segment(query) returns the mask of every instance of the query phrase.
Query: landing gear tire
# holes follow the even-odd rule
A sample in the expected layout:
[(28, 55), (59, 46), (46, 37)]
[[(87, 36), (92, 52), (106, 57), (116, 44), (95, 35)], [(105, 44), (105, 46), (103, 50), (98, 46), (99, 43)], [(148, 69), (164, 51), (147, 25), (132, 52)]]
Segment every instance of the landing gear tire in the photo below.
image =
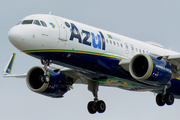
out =
[(160, 94), (159, 93), (156, 97), (156, 101), (157, 105), (162, 106), (164, 106), (165, 102), (167, 105), (172, 105), (174, 102), (174, 96), (172, 94), (168, 93), (164, 94), (166, 95)]
[(43, 79), (45, 83), (47, 83), (51, 80), (50, 79), (48, 75), (44, 75)]
[(89, 113), (94, 114), (98, 111), (99, 113), (103, 113), (106, 109), (106, 105), (105, 105), (104, 101), (100, 100), (99, 101), (95, 102), (97, 101), (91, 101), (89, 102), (87, 107), (89, 112)]
[(98, 93), (97, 95), (98, 91), (99, 82), (95, 81), (91, 80), (93, 81), (89, 80), (88, 83), (88, 90), (91, 91), (94, 97), (94, 101), (90, 101), (87, 106), (89, 113), (93, 114), (97, 112), (102, 113), (106, 110), (106, 106), (104, 102), (105, 101), (99, 100), (98, 99)]
[(158, 94), (156, 97), (156, 102), (158, 106), (164, 106), (165, 105), (165, 101), (163, 99), (163, 95), (162, 94)]
[(50, 80), (49, 76), (47, 75), (43, 75), (45, 76), (41, 75), (39, 78), (40, 81), (44, 83), (48, 83)]
[(172, 94), (168, 93), (165, 95), (165, 100), (167, 105), (172, 105), (174, 102), (174, 96)]
[(97, 100), (96, 107), (96, 108), (99, 113), (103, 113), (105, 111), (106, 107), (105, 103), (103, 102), (105, 101), (100, 100), (98, 102)]
[(96, 109), (96, 102), (92, 101), (91, 100), (88, 104), (87, 108), (88, 108), (89, 113), (94, 114), (95, 114), (97, 110)]
[(41, 59), (41, 63), (42, 65), (46, 65), (49, 66), (49, 59)]

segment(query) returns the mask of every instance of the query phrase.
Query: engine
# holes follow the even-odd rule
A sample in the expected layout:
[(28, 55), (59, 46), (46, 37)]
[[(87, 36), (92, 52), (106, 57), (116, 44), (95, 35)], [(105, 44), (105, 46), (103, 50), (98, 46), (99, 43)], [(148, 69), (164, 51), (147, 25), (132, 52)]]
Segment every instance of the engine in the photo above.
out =
[(167, 83), (171, 78), (172, 74), (172, 70), (171, 67), (168, 62), (163, 59), (160, 57), (158, 58), (154, 56), (146, 54), (138, 54), (131, 59), (129, 67), (130, 73), (133, 78), (139, 81), (148, 82), (146, 83), (151, 82), (151, 83), (155, 82), (159, 84), (167, 84)]
[(51, 80), (47, 83), (43, 82), (42, 79), (41, 79), (45, 72), (43, 67), (39, 67), (38, 66), (31, 68), (28, 72), (27, 76), (26, 81), (28, 88), (34, 92), (42, 94), (47, 96), (54, 97), (63, 97), (63, 95), (67, 92), (69, 88), (68, 86), (68, 82), (66, 78), (63, 74), (58, 71), (60, 70), (53, 70), (48, 68), (48, 75), (50, 79)]

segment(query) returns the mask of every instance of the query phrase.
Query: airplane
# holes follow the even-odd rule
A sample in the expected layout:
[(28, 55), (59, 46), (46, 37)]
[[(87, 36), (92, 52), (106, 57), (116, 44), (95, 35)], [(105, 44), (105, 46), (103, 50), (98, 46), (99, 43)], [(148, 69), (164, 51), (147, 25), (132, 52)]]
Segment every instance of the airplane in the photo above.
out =
[[(94, 100), (90, 101), (87, 106), (88, 111), (92, 114), (105, 112), (106, 108), (106, 104), (103, 100), (99, 100), (98, 95), (98, 90), (99, 86), (103, 86), (116, 87), (122, 89), (133, 91), (148, 91), (157, 93), (156, 102), (158, 106), (171, 105), (174, 103), (174, 98), (180, 99), (180, 53), (165, 48), (161, 45), (154, 42), (144, 42), (114, 33), (94, 27), (53, 15), (47, 14), (33, 14), (35, 15), (30, 15), (24, 18), (16, 25), (9, 30), (8, 37), (10, 42), (18, 49), (22, 52), (38, 59), (41, 61), (42, 66), (36, 66), (31, 68), (27, 73), (19, 74), (11, 74), (15, 53), (12, 55), (3, 72), (3, 77), (9, 77), (26, 78), (26, 82), (29, 89), (34, 92), (50, 97), (61, 98), (67, 91), (71, 90), (73, 84), (84, 84), (88, 85), (88, 90), (94, 95)], [(51, 64), (59, 65), (59, 67), (52, 66)]]

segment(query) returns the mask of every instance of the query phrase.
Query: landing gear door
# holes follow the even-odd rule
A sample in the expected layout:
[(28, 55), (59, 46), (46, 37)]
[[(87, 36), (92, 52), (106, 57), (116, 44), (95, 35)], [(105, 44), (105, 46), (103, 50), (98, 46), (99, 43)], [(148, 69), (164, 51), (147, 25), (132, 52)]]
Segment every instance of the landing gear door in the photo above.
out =
[(59, 35), (58, 39), (60, 40), (67, 41), (67, 30), (65, 24), (63, 20), (59, 18), (55, 18), (56, 21), (58, 25), (59, 31)]

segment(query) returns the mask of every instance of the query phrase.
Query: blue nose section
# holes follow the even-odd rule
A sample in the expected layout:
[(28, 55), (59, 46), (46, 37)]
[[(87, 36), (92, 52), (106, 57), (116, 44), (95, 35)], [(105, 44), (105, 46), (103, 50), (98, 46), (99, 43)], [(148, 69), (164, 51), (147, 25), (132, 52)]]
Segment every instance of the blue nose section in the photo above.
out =
[(11, 28), (8, 34), (9, 41), (17, 48), (20, 50), (21, 50), (21, 46), (23, 42), (25, 39), (25, 28), (22, 27), (24, 26), (16, 26), (12, 28)]

